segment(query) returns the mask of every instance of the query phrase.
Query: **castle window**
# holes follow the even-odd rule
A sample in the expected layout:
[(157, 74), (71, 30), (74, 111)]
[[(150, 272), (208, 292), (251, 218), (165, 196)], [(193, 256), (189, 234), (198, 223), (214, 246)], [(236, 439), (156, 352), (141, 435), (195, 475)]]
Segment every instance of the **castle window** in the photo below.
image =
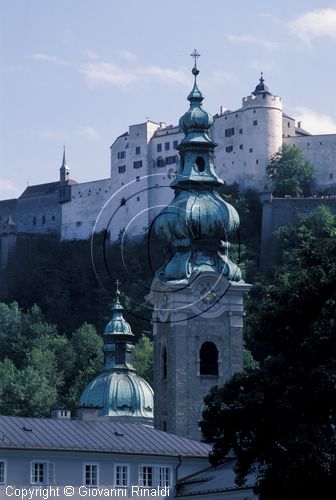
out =
[(253, 152), (253, 148), (249, 148), (249, 152), (252, 153)]
[(118, 167), (118, 172), (119, 174), (124, 173), (125, 173), (126, 169), (126, 165), (122, 165)]
[(216, 345), (212, 342), (208, 342), (203, 343), (201, 347), (199, 357), (200, 355), (200, 375), (211, 375), (218, 376), (218, 351)]
[(240, 150), (243, 150), (243, 144), (240, 144), (239, 147)]
[(52, 216), (52, 221), (55, 221), (55, 216)]
[(117, 157), (119, 159), (124, 159), (126, 156), (126, 151), (120, 151), (122, 152), (118, 152)]
[(140, 201), (140, 197), (138, 195), (137, 200), (138, 201)]
[(7, 461), (4, 460), (0, 461), (0, 484), (6, 484), (6, 462)]
[(226, 152), (228, 153), (233, 151), (233, 146), (230, 146), (226, 147)]
[(310, 146), (310, 143), (308, 141), (307, 146)]
[(98, 484), (98, 464), (84, 464), (84, 484), (87, 486), (97, 486)]
[(203, 157), (202, 156), (198, 156), (195, 161), (196, 167), (199, 173), (200, 172), (204, 172), (205, 168), (205, 161)]
[(77, 228), (78, 227), (82, 225), (82, 221), (77, 221), (76, 224)]
[(257, 160), (256, 158), (256, 164), (260, 163), (259, 162), (258, 158)]
[(256, 120), (254, 120), (253, 123), (254, 126), (258, 125), (258, 121)]
[(235, 114), (235, 117), (238, 118), (238, 114)]
[(140, 181), (140, 176), (136, 176), (136, 181)]
[(234, 128), (229, 128), (225, 129), (225, 137), (230, 137), (234, 135)]
[(287, 122), (287, 125), (289, 129), (290, 127), (290, 122)]
[(140, 154), (141, 150), (140, 146), (136, 146), (135, 150), (135, 154), (137, 155)]
[(254, 115), (256, 112), (255, 108), (253, 111)]
[(162, 423), (162, 429), (165, 433), (167, 430), (167, 424), (166, 420), (163, 420)]
[(320, 142), (320, 146), (321, 145), (324, 143)]
[(165, 166), (165, 162), (164, 158), (160, 157), (158, 157), (156, 161), (157, 168), (158, 167), (163, 167)]
[(166, 164), (168, 165), (176, 163), (177, 159), (176, 155), (172, 156), (166, 157)]
[(35, 227), (36, 223), (36, 219), (37, 221), (36, 216), (34, 216), (33, 219), (33, 224)]
[(175, 148), (176, 149), (178, 145), (178, 140), (174, 140), (173, 143), (173, 148)]
[(44, 214), (42, 217), (42, 224), (45, 224), (46, 220), (46, 218)]
[(163, 380), (167, 379), (167, 350), (165, 346), (162, 348), (161, 357), (161, 366), (162, 370), (161, 371), (161, 375)]
[(170, 143), (169, 142), (165, 142), (165, 151), (168, 151), (170, 148)]
[(157, 152), (161, 152), (162, 150), (162, 145), (163, 144), (159, 143), (157, 145)]
[(141, 160), (139, 161), (134, 161), (133, 164), (133, 168), (138, 169), (136, 168), (141, 168), (142, 166), (142, 162)]
[(153, 478), (154, 472), (153, 467), (149, 466), (140, 466), (139, 469), (139, 485), (141, 486), (150, 487), (148, 486), (153, 486), (154, 483)]
[(239, 130), (239, 134), (243, 134), (243, 128), (240, 128)]
[(115, 486), (126, 487), (128, 486), (129, 480), (128, 482), (129, 473), (129, 469), (128, 465), (122, 465), (118, 464), (116, 465), (115, 466)]

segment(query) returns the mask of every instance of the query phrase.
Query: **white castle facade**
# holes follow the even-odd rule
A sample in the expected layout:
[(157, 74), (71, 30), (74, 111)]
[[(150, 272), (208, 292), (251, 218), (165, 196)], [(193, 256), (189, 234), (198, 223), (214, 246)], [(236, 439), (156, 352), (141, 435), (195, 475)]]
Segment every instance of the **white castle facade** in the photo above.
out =
[[(179, 157), (176, 148), (184, 135), (179, 127), (148, 121), (144, 123), (129, 126), (129, 130), (118, 137), (111, 146), (111, 169), (109, 178), (79, 184), (69, 180), (69, 172), (64, 156), (61, 171), (60, 182), (28, 187), (18, 200), (0, 200), (0, 215), (2, 224), (10, 216), (18, 232), (43, 233), (57, 230), (63, 239), (86, 239), (91, 237), (93, 231), (100, 231), (108, 227), (112, 241), (125, 231), (128, 236), (139, 235), (146, 231), (160, 209), (171, 201), (173, 193), (169, 186), (179, 168)], [(238, 183), (241, 191), (250, 187), (262, 191), (267, 180), (265, 169), (268, 160), (284, 143), (301, 149), (314, 168), (315, 183), (314, 192), (336, 192), (336, 134), (312, 135), (301, 127), (294, 119), (283, 112), (282, 99), (270, 92), (261, 75), (260, 81), (253, 93), (242, 99), (242, 106), (234, 112), (221, 107), (219, 113), (214, 116), (214, 124), (210, 132), (211, 137), (218, 145), (215, 151), (215, 161), (218, 174), (227, 184)]]

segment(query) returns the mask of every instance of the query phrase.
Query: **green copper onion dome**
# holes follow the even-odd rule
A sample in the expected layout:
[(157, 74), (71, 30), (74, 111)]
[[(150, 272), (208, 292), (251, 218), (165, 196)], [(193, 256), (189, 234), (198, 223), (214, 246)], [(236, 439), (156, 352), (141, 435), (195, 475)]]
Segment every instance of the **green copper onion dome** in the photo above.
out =
[(241, 270), (228, 257), (229, 244), (228, 240), (229, 234), (239, 229), (239, 217), (234, 207), (225, 201), (218, 192), (218, 188), (223, 185), (223, 180), (218, 177), (215, 170), (214, 157), (214, 149), (217, 145), (210, 139), (209, 130), (213, 122), (212, 116), (202, 109), (203, 96), (197, 85), (196, 79), (199, 73), (196, 64), (197, 51), (193, 55), (195, 59), (195, 65), (192, 71), (195, 79), (192, 91), (188, 97), (190, 108), (180, 119), (180, 126), (186, 135), (178, 147), (180, 155), (180, 168), (171, 186), (174, 190), (175, 196), (172, 202), (160, 212), (154, 223), (155, 234), (170, 246), (171, 254), (169, 261), (157, 272), (157, 276), (161, 281), (188, 279), (193, 275), (206, 271), (213, 271), (221, 274), (231, 281), (241, 281)]
[(123, 317), (123, 307), (120, 303), (119, 281), (117, 284), (116, 298), (112, 310), (112, 318), (106, 326), (104, 332), (104, 371), (88, 384), (81, 396), (79, 405), (82, 409), (95, 407), (99, 408), (98, 417), (111, 417), (115, 420), (127, 422), (138, 422), (153, 425), (153, 391), (150, 385), (144, 379), (137, 375), (132, 363), (132, 352), (134, 348), (134, 341), (135, 337), (130, 326)]

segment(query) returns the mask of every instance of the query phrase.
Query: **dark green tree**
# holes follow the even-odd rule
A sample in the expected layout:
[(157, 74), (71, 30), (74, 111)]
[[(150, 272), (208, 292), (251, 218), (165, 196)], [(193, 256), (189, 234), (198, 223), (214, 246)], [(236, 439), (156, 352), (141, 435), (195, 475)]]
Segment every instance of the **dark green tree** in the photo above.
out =
[(283, 197), (287, 195), (295, 197), (302, 196), (308, 196), (311, 192), (311, 187), (313, 180), (313, 170), (312, 166), (304, 157), (302, 150), (293, 146), (289, 146), (284, 143), (275, 154), (270, 159), (266, 167), (266, 171), (273, 184), (273, 191), (275, 196)]
[(133, 363), (138, 375), (144, 377), (153, 387), (153, 343), (147, 335), (143, 334), (141, 338), (136, 345), (133, 352)]
[(256, 491), (262, 500), (276, 500), (306, 498), (327, 498), (336, 486), (336, 334), (336, 216), (323, 206), (313, 214), (303, 216), (297, 225), (280, 231), (280, 236), (283, 247), (283, 262), (270, 284), (258, 289), (255, 304), (259, 311), (250, 319), (254, 340), (254, 346), (260, 358), (260, 368), (244, 374), (237, 374), (222, 388), (214, 388), (206, 399), (206, 409), (203, 417), (202, 430), (206, 438), (215, 442), (211, 458), (214, 463), (220, 463), (229, 451), (233, 450), (237, 456), (236, 471), (238, 484), (242, 484), (249, 471), (256, 470), (258, 477)]

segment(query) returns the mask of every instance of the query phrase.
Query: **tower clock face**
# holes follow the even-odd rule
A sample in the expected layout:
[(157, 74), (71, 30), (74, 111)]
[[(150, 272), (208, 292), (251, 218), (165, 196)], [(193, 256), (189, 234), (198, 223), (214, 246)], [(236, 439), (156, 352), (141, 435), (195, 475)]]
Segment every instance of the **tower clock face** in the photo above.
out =
[(222, 298), (230, 287), (230, 282), (217, 275), (210, 274), (208, 275), (204, 275), (196, 280), (193, 286), (193, 297), (194, 301), (192, 307), (195, 312), (201, 313), (206, 313), (207, 316), (211, 317), (218, 314), (223, 307), (223, 303)]

